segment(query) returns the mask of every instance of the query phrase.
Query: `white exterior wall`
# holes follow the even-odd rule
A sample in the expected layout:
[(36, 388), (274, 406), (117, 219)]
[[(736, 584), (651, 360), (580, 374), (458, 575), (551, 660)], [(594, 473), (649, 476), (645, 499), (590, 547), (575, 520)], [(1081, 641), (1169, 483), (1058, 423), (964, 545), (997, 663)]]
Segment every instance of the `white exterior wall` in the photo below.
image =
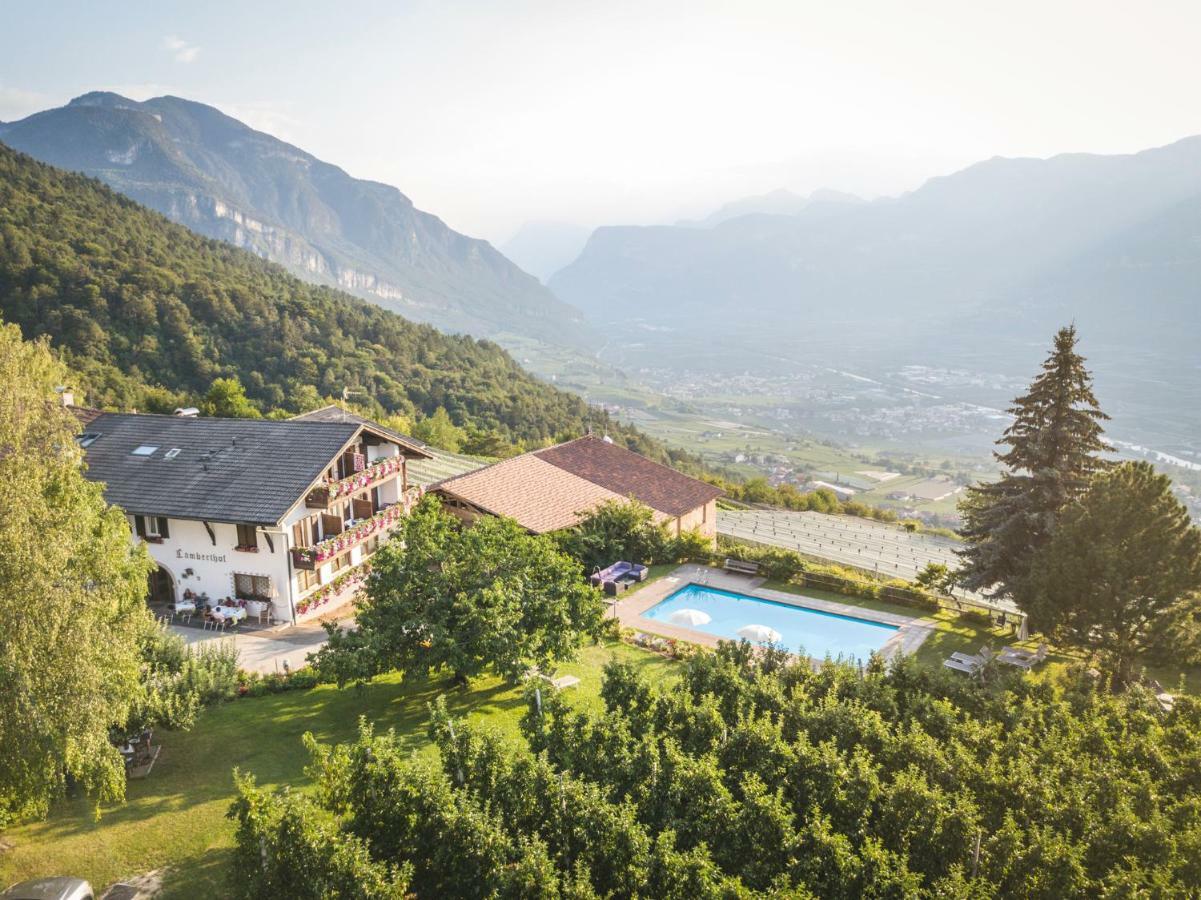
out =
[[(364, 546), (372, 540), (368, 539), (349, 550), (349, 564), (334, 572), (332, 559), (317, 567), (321, 576), (319, 585), (302, 590), (299, 571), (291, 570), (287, 582), (287, 598), (281, 597), (275, 616), (300, 623), (318, 617), (329, 610), (331, 606), (320, 606), (301, 613), (295, 612), (297, 604), (326, 587), (336, 578), (352, 571), (368, 558)], [(402, 459), (402, 469), (392, 477), (366, 490), (370, 491), (378, 486), (380, 503), (385, 506), (401, 502), (403, 493), (406, 461)], [(302, 498), (289, 512), (282, 523), (283, 541), (290, 551), (284, 562), (289, 566), (293, 525), (322, 511), (315, 509), (309, 509)], [(382, 459), (402, 454), (399, 445), (387, 443), (366, 447), (368, 466)], [(382, 545), (392, 531), (376, 532)]]
[[(334, 573), (331, 560), (320, 567), (321, 585), (302, 592), (297, 571), (291, 566), (292, 526), (321, 511), (308, 508), (301, 496), (279, 526), (258, 527), (258, 552), (236, 550), (237, 530), (235, 525), (209, 522), (217, 541), (215, 545), (203, 521), (168, 519), (168, 537), (159, 542), (145, 541), (150, 556), (172, 577), (175, 599), (181, 599), (185, 589), (214, 598), (234, 597), (234, 574), (243, 574), (269, 577), (274, 591), (272, 617), (276, 622), (303, 622), (330, 610), (329, 606), (318, 607), (303, 614), (296, 614), (296, 605), (308, 595), (320, 590), (337, 577), (351, 571), (365, 560), (364, 543), (350, 549), (349, 565)], [(378, 485), (381, 505), (391, 505), (402, 500), (404, 471), (402, 461), (402, 471)], [(368, 464), (402, 453), (398, 444), (385, 443), (366, 447)], [(376, 532), (382, 543), (391, 532)], [(131, 530), (138, 539), (131, 516)], [(268, 533), (274, 548), (267, 542)]]
[(238, 551), (234, 549), (237, 543), (237, 530), (233, 524), (209, 523), (216, 538), (215, 545), (202, 521), (168, 519), (168, 537), (159, 542), (146, 541), (145, 545), (152, 558), (171, 575), (177, 601), (188, 588), (197, 594), (206, 594), (213, 599), (234, 596), (234, 574), (268, 576), (279, 595), (273, 600), (275, 607), (273, 614), (276, 619), (288, 621), (287, 595), (289, 583), (287, 549), (281, 534), (271, 533), (275, 548), (273, 553), (260, 529), (258, 536), (259, 552)]

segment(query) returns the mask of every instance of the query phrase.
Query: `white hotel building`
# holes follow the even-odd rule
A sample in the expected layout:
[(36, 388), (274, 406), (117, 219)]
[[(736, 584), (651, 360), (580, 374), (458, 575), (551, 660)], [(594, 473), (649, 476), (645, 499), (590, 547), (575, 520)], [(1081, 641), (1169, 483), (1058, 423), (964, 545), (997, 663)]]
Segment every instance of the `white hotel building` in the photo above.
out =
[(106, 500), (127, 512), (136, 541), (144, 543), (158, 566), (151, 578), (150, 603), (165, 610), (187, 596), (242, 599), (253, 610), (263, 609), (273, 622), (298, 623), (322, 614), (348, 599), (354, 575), (420, 495), (408, 485), (408, 461), (431, 458), (421, 443), (333, 405), (287, 421), (108, 413), (76, 409), (84, 427), (78, 441), (85, 450), (88, 479), (103, 483)]

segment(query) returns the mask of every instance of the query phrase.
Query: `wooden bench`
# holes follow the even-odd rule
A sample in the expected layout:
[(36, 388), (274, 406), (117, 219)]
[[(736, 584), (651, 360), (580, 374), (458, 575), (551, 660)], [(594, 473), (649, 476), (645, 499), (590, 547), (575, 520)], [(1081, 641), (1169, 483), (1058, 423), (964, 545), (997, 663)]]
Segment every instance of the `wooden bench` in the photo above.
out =
[(732, 574), (741, 574), (753, 576), (758, 574), (759, 564), (757, 563), (729, 558), (725, 558), (723, 567), (726, 572)]

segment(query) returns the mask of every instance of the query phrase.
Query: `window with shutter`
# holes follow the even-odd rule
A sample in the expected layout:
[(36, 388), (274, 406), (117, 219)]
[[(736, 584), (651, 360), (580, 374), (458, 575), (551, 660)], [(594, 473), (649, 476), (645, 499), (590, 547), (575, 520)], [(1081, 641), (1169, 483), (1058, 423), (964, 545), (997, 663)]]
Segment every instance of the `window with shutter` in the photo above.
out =
[(235, 549), (248, 552), (258, 552), (258, 546), (257, 529), (255, 525), (239, 524), (236, 526), (237, 532), (237, 545)]
[(168, 520), (164, 517), (157, 517), (157, 530), (159, 535), (163, 538), (169, 538)]
[(135, 516), (135, 527), (139, 536), (148, 543), (161, 543), (165, 535), (166, 520), (162, 517), (146, 516)]

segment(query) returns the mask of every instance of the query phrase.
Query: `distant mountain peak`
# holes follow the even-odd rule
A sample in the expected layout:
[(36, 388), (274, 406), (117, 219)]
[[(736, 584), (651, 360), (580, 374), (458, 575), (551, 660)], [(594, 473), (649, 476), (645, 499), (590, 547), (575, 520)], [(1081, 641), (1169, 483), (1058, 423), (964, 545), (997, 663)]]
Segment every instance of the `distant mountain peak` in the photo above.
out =
[(116, 190), (209, 237), (225, 240), (279, 263), (307, 280), (345, 289), (409, 317), (447, 330), (485, 337), (512, 335), (562, 343), (565, 336), (587, 341), (580, 312), (557, 300), (538, 280), (519, 269), (490, 244), (453, 231), (436, 216), (418, 209), (395, 187), (353, 178), (340, 168), (200, 102), (168, 95), (137, 102), (112, 91), (93, 91), (75, 98), (63, 107), (41, 112), (2, 127), (4, 142), (44, 162), (97, 177)]
[(712, 227), (733, 219), (749, 215), (773, 215), (796, 216), (817, 205), (859, 204), (865, 202), (856, 195), (831, 189), (818, 189), (806, 196), (796, 193), (785, 188), (778, 188), (768, 192), (728, 202), (699, 222), (680, 222), (681, 225)]
[(69, 101), (67, 107), (98, 107), (121, 108), (135, 108), (139, 105), (137, 101), (132, 100), (114, 92), (106, 91), (92, 91), (76, 97)]

